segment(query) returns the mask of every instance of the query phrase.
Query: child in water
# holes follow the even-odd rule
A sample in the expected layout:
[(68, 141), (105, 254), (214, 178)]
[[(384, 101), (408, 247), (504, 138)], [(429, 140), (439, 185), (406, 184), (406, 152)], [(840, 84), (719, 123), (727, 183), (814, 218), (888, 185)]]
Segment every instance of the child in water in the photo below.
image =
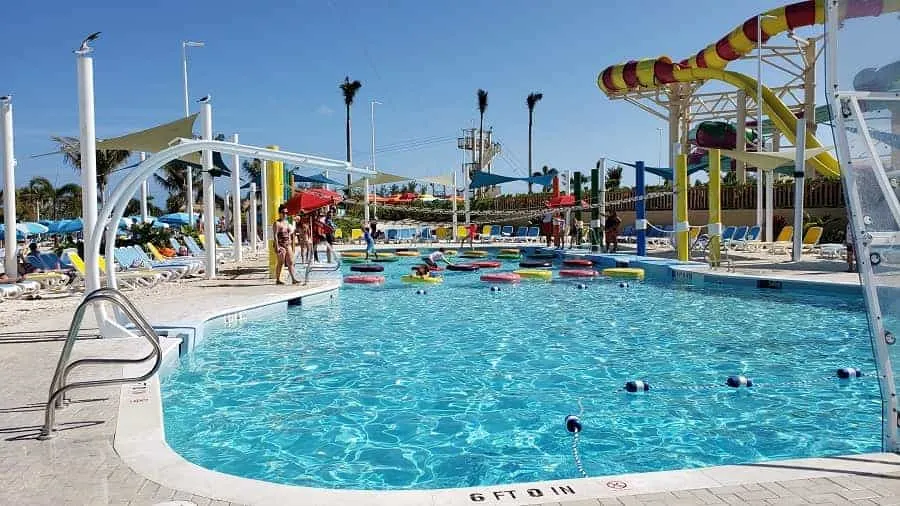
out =
[(368, 260), (370, 254), (377, 258), (379, 258), (375, 249), (375, 242), (373, 237), (368, 228), (367, 227), (364, 231), (363, 235), (366, 246), (366, 259)]
[(429, 277), (429, 269), (427, 265), (414, 265), (412, 269), (413, 271), (413, 275), (419, 278), (425, 278)]

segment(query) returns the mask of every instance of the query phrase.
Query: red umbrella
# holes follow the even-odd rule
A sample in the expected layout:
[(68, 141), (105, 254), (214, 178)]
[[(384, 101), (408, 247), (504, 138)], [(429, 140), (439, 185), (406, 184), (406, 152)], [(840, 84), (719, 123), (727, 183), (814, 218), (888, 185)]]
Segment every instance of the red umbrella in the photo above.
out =
[(329, 200), (333, 204), (339, 203), (344, 199), (344, 195), (340, 193), (322, 188), (314, 188), (303, 191), (313, 193), (324, 199)]
[(303, 191), (297, 193), (285, 203), (288, 213), (294, 215), (310, 212), (320, 208), (329, 206), (333, 203), (331, 199), (310, 191)]

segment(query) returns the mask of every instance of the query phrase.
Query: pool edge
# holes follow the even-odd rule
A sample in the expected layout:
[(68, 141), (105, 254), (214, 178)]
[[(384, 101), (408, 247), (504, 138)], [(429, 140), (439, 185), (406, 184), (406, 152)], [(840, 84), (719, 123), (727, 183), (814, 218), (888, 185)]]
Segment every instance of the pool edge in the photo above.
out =
[[(248, 504), (369, 504), (373, 505), (422, 504), (444, 505), (490, 503), (521, 505), (548, 502), (554, 503), (767, 482), (863, 473), (882, 473), (896, 471), (900, 456), (886, 453), (864, 454), (838, 457), (812, 458), (701, 468), (489, 486), (445, 489), (383, 491), (328, 489), (279, 484), (220, 473), (189, 462), (169, 447), (165, 439), (159, 374), (147, 381), (147, 389), (126, 385), (121, 388), (114, 447), (122, 460), (137, 473), (166, 487), (220, 500)], [(217, 320), (226, 325), (230, 316), (269, 309), (282, 310), (293, 299), (313, 298), (339, 290), (339, 284), (329, 283), (322, 286), (305, 289), (267, 301), (219, 310), (198, 321), (160, 325), (164, 329), (195, 328), (194, 342)], [(175, 362), (179, 354), (190, 351), (177, 346), (168, 346), (164, 359), (167, 364)], [(666, 265), (674, 273), (682, 269), (699, 274), (710, 274), (693, 266)], [(755, 279), (766, 279), (754, 276), (740, 276)]]

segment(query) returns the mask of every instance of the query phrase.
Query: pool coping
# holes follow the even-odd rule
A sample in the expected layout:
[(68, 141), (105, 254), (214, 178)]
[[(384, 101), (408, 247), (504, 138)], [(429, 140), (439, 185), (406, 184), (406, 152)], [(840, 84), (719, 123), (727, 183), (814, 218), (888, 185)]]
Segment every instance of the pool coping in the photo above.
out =
[[(895, 472), (900, 464), (900, 454), (876, 453), (836, 457), (811, 458), (653, 472), (461, 488), (387, 491), (367, 490), (327, 489), (274, 483), (222, 473), (193, 464), (174, 451), (165, 440), (160, 378), (158, 373), (145, 383), (125, 385), (121, 388), (114, 447), (122, 460), (137, 473), (166, 487), (220, 500), (244, 504), (304, 504), (405, 505), (409, 504), (456, 505), (481, 503), (519, 505), (621, 497), (634, 495), (852, 474), (870, 474)], [(194, 329), (190, 348), (200, 341), (204, 330), (218, 324), (233, 324), (243, 319), (242, 315), (283, 308), (296, 299), (320, 300), (323, 295), (337, 292), (340, 283), (327, 283), (323, 285), (252, 304), (221, 309), (194, 321), (180, 322), (159, 326), (168, 329)], [(164, 339), (164, 363), (170, 368), (182, 353), (190, 352), (183, 339)], [(669, 268), (698, 273), (697, 267), (670, 264)], [(125, 367), (125, 374), (140, 372), (140, 366)], [(758, 276), (738, 275), (742, 278), (762, 279)], [(815, 285), (823, 284), (817, 281), (803, 281)]]

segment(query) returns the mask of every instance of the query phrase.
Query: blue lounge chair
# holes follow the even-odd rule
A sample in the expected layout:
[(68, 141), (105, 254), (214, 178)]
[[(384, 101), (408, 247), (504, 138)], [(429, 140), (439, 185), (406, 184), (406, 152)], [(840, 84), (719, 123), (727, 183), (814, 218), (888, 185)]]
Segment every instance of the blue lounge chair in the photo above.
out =
[(749, 230), (749, 226), (738, 226), (735, 230), (732, 236), (726, 240), (723, 236), (722, 245), (724, 247), (733, 247), (737, 243), (745, 240)]
[(752, 251), (761, 245), (760, 235), (761, 233), (761, 227), (755, 225), (750, 228), (743, 240), (735, 240), (733, 245), (736, 250)]
[(528, 228), (527, 235), (527, 242), (540, 242), (540, 228), (536, 226), (532, 227)]
[(512, 240), (514, 233), (514, 229), (512, 225), (502, 226), (503, 227), (495, 226), (500, 228), (498, 236), (498, 239), (507, 241)]

